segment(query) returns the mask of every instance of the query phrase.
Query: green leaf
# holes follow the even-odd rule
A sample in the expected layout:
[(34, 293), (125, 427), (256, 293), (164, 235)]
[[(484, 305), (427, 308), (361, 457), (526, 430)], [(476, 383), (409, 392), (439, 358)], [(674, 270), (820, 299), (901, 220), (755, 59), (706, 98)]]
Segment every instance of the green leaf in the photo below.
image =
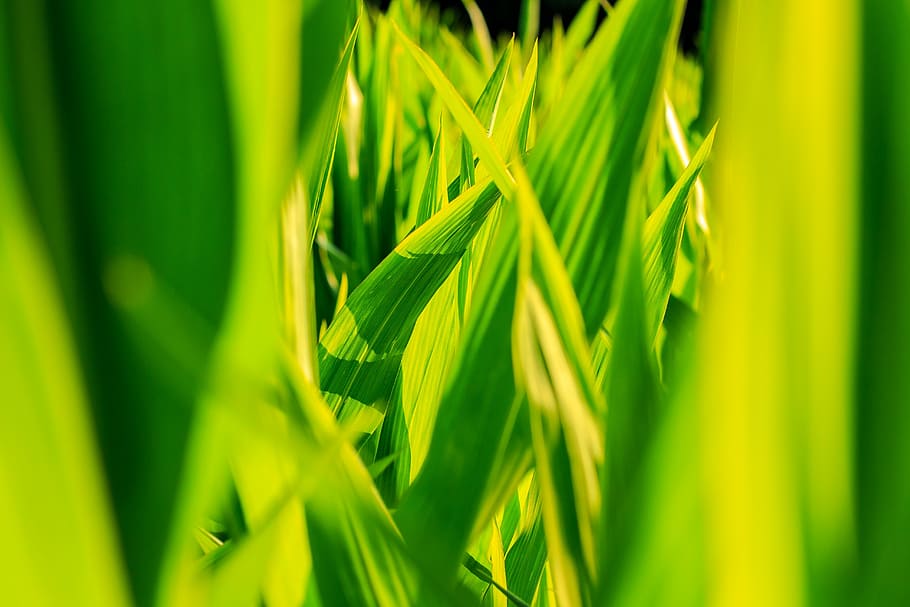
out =
[(390, 398), (403, 353), (417, 320), (427, 304), (455, 267), (479, 227), (499, 198), (498, 190), (490, 182), (476, 185), (453, 201), (404, 240), (351, 295), (320, 341), (319, 352), (321, 387), (338, 418), (344, 424), (350, 424), (360, 432), (369, 433), (375, 429)]
[[(506, 78), (511, 62), (512, 50), (514, 43), (514, 38), (503, 52), (493, 72), (473, 108), (473, 112), (480, 123), (486, 127), (488, 133), (492, 133), (496, 120)], [(462, 191), (475, 184), (475, 166), (473, 150), (467, 138), (463, 137), (462, 142), (461, 171), (460, 175)]]
[[(301, 542), (305, 522), (298, 502), (282, 510), (278, 521), (272, 522), (275, 501), (284, 499), (293, 484), (298, 454), (291, 449), (285, 420), (272, 393), (263, 394), (262, 383), (274, 375), (280, 352), (280, 307), (267, 252), (272, 246), (280, 211), (292, 189), (294, 171), (324, 143), (311, 127), (325, 99), (334, 94), (332, 77), (350, 33), (353, 4), (346, 2), (328, 4), (272, 2), (255, 6), (236, 0), (220, 0), (217, 4), (237, 149), (235, 159), (239, 204), (236, 257), (226, 323), (219, 336), (218, 355), (211, 375), (211, 398), (205, 402), (206, 410), (226, 412), (231, 417), (222, 435), (205, 424), (212, 416), (200, 417), (197, 440), (225, 444), (233, 480), (250, 534), (264, 533), (273, 524), (277, 529), (265, 549), (270, 556), (264, 579), (257, 579), (257, 569), (252, 567), (238, 583), (249, 589), (258, 582), (265, 601), (276, 607), (301, 603), (310, 568), (307, 546)], [(296, 280), (285, 285), (290, 296), (289, 325), (294, 328), (291, 350), (300, 355), (303, 367), (309, 366), (302, 355), (312, 349), (313, 319), (307, 318), (306, 289), (312, 289), (312, 274), (301, 251), (308, 252), (310, 202), (304, 198), (315, 184), (305, 183), (299, 186), (286, 207), (292, 211), (282, 225), (285, 235), (295, 236), (279, 243), (291, 253), (283, 261)], [(186, 477), (189, 488), (194, 480), (210, 463), (201, 459)], [(192, 490), (187, 493), (209, 508), (209, 499)], [(320, 63), (313, 71), (300, 61)], [(238, 429), (237, 419), (244, 420), (246, 432)]]
[[(404, 354), (397, 390), (393, 390), (392, 415), (384, 421), (378, 457), (391, 453), (399, 453), (403, 456), (388, 475), (396, 477), (391, 488), (384, 489), (385, 498), (394, 504), (420, 469), (428, 449), (442, 388), (459, 340), (461, 321), (471, 288), (473, 263), (481, 256), (494, 227), (497, 215), (494, 211), (462, 258), (460, 272), (450, 277), (435, 295), (419, 318)], [(476, 106), (480, 120), (485, 123), (497, 142), (502, 141), (502, 147), (514, 144), (519, 121), (528, 121), (536, 76), (536, 69), (529, 71), (521, 94), (505, 120), (497, 120), (497, 106), (502, 92), (509, 56), (504, 54)], [(473, 158), (469, 143), (463, 139), (462, 152), (471, 154), (473, 171)], [(439, 339), (440, 332), (449, 338)], [(536, 54), (531, 65), (536, 65)], [(454, 296), (456, 285), (458, 298)]]
[(652, 341), (657, 337), (657, 333), (667, 307), (689, 206), (688, 201), (690, 192), (695, 184), (713, 145), (715, 127), (709, 134), (674, 186), (648, 218), (644, 226), (643, 237), (645, 306), (646, 334)]
[(98, 437), (134, 599), (143, 606), (156, 599), (197, 401), (205, 383), (217, 332), (225, 316), (233, 261), (238, 248), (235, 227), (241, 216), (235, 154), (238, 146), (223, 57), (223, 41), (212, 2), (165, 1), (152, 3), (102, 2), (40, 4), (19, 2), (9, 5), (10, 59), (16, 79), (10, 94), (16, 156), (21, 160), (26, 195), (45, 235), (73, 334)]
[(530, 604), (540, 583), (547, 559), (547, 547), (541, 513), (539, 489), (535, 480), (530, 485), (528, 498), (525, 504), (525, 518), (531, 521), (525, 528), (518, 530), (517, 537), (507, 551), (506, 560), (507, 587)]
[[(694, 383), (690, 373), (671, 398), (641, 470), (639, 487), (627, 500), (632, 505), (633, 514), (627, 520), (618, 543), (627, 545), (622, 558), (613, 560), (611, 591), (603, 603), (613, 605), (654, 605), (667, 604), (697, 606), (708, 602), (706, 581), (705, 532), (700, 471), (694, 459), (693, 446), (699, 442), (699, 412), (694, 400)], [(690, 339), (684, 347), (687, 364), (694, 355), (694, 340)]]
[[(723, 141), (716, 158), (719, 171), (712, 175), (723, 204), (723, 258), (718, 260), (717, 284), (702, 308), (699, 341), (698, 391), (693, 400), (702, 421), (698, 440), (707, 541), (707, 567), (718, 602), (729, 604), (757, 601), (778, 604), (866, 604), (865, 597), (850, 596), (857, 564), (872, 556), (856, 550), (857, 497), (871, 489), (854, 485), (855, 415), (869, 406), (855, 374), (859, 360), (877, 360), (856, 344), (858, 318), (881, 311), (857, 306), (857, 219), (868, 209), (873, 214), (882, 196), (859, 197), (858, 133), (867, 132), (856, 93), (857, 78), (867, 70), (840, 72), (844, 65), (855, 65), (861, 43), (857, 11), (866, 3), (844, 3), (834, 11), (822, 2), (788, 5), (786, 12), (745, 2), (723, 22), (725, 32), (736, 22), (754, 24), (725, 40), (718, 92)], [(902, 344), (900, 324), (887, 323), (888, 343)], [(905, 18), (881, 34), (884, 40), (902, 40), (895, 32), (908, 22)], [(897, 282), (887, 285), (886, 301), (897, 303), (901, 288)], [(888, 482), (888, 508), (897, 503), (897, 487)], [(877, 232), (862, 243), (876, 249), (883, 236)], [(901, 533), (900, 525), (889, 526), (886, 534)], [(886, 424), (899, 424), (898, 418), (888, 414)], [(786, 145), (780, 146), (781, 132), (788, 132)], [(888, 462), (901, 455), (889, 449)], [(904, 67), (895, 72), (906, 82)], [(888, 259), (902, 250), (889, 248)], [(888, 91), (896, 84), (886, 75)], [(806, 74), (815, 74), (807, 87)]]
[[(564, 93), (564, 102), (554, 109), (527, 161), (530, 179), (561, 252), (584, 315), (585, 335), (590, 337), (602, 324), (608, 308), (630, 186), (650, 125), (654, 123), (661, 83), (680, 14), (679, 3), (642, 0), (622, 2), (592, 43)], [(521, 399), (517, 398), (512, 373), (510, 333), (516, 288), (518, 222), (505, 213), (488, 257), (495, 262), (484, 265), (473, 297), (485, 304), (471, 313), (466, 324), (463, 341), (441, 403), (432, 445), (424, 468), (401, 503), (395, 517), (409, 546), (431, 559), (440, 575), (454, 575), (461, 553), (480, 522), (489, 518), (523, 475), (528, 464), (531, 443)]]
[[(324, 196), (330, 179), (337, 142), (339, 126), (343, 115), (345, 92), (348, 73), (360, 24), (359, 20), (349, 35), (322, 102), (319, 119), (316, 124), (304, 137), (301, 164), (306, 175), (311, 209), (309, 223), (309, 246), (312, 246), (319, 223)], [(304, 97), (309, 100), (314, 97), (311, 89)]]
[(73, 339), (48, 254), (26, 208), (24, 195), (4, 131), (0, 128), (0, 269), (4, 277), (0, 284), (0, 363), (4, 380), (4, 402), (0, 409), (0, 481), (4, 488), (0, 495), (0, 531), (4, 536), (2, 602), (12, 605), (40, 604), (99, 605), (129, 605), (126, 572), (120, 552), (101, 461), (95, 439)]
[(506, 198), (511, 197), (515, 187), (514, 180), (500, 154), (493, 145), (487, 133), (470, 108), (441, 70), (428, 55), (396, 28), (398, 38), (414, 59), (437, 90), (440, 97), (454, 117), (468, 140), (487, 169), (500, 190)]
[[(503, 119), (499, 121), (492, 131), (494, 145), (510, 159), (515, 152), (522, 157), (527, 150), (528, 138), (530, 130), (538, 73), (537, 67), (538, 63), (537, 48), (535, 44), (523, 79), (521, 89)], [(477, 237), (462, 262), (459, 283), (459, 307), (462, 320), (466, 314), (471, 304), (471, 298), (478, 274), (498, 224), (498, 215), (494, 213), (488, 222), (479, 232)], [(487, 172), (480, 167), (477, 173), (482, 176)]]
[(536, 39), (538, 35), (540, 27), (540, 0), (523, 0), (521, 8), (519, 29), (520, 33), (520, 38), (525, 46), (532, 44)]
[(440, 123), (438, 134), (434, 143), (429, 163), (429, 167), (421, 196), (419, 200), (417, 216), (417, 228), (424, 223), (437, 212), (442, 209), (444, 205), (448, 203), (448, 183), (446, 178), (444, 129), (442, 123)]
[(600, 477), (604, 454), (602, 421), (606, 412), (606, 406), (596, 384), (590, 361), (582, 314), (552, 235), (526, 178), (519, 172), (518, 206), (521, 240), (518, 286), (512, 341), (518, 383), (527, 393), (530, 409), (531, 432), (551, 569), (559, 603), (578, 605), (589, 604), (597, 581), (597, 550), (595, 546), (601, 507)]
[(353, 261), (348, 273), (351, 286), (355, 287), (397, 244), (395, 225), (396, 203), (396, 175), (395, 123), (402, 101), (398, 88), (406, 85), (397, 79), (394, 57), (395, 46), (389, 18), (379, 17), (374, 20), (362, 20), (358, 36), (363, 41), (356, 45), (352, 73), (348, 81), (346, 115), (336, 151), (340, 156), (333, 168), (333, 189), (332, 243)]
[(910, 132), (907, 109), (910, 98), (910, 45), (904, 33), (910, 25), (910, 10), (899, 3), (861, 3), (862, 68), (862, 187), (861, 218), (862, 241), (859, 309), (861, 313), (859, 327), (857, 392), (855, 413), (856, 467), (855, 485), (862, 592), (859, 601), (869, 605), (901, 604), (910, 600), (910, 590), (901, 564), (910, 559), (910, 547), (893, 539), (906, 536), (910, 527), (910, 440), (910, 412), (905, 405), (910, 394), (910, 325), (906, 311), (910, 303), (910, 216), (906, 202), (910, 193), (910, 177), (905, 169), (910, 153)]
[(464, 598), (460, 593), (445, 594), (423, 575), (423, 568), (408, 552), (361, 459), (339, 427), (317, 392), (292, 366), (288, 370), (298, 401), (303, 433), (318, 451), (321, 469), (318, 482), (311, 483), (309, 489), (301, 494), (306, 512), (308, 540), (314, 555), (313, 570), (318, 582), (322, 604), (327, 606), (372, 605), (391, 607), (426, 602), (442, 605), (463, 605)]

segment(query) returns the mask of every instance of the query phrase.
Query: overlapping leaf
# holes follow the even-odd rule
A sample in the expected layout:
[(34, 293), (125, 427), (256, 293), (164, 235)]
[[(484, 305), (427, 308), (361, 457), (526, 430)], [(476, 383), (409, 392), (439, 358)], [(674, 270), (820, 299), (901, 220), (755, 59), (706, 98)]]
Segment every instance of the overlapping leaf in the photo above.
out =
[(558, 599), (561, 604), (583, 605), (590, 604), (597, 578), (597, 550), (595, 546), (601, 507), (600, 478), (604, 452), (602, 423), (607, 409), (594, 378), (580, 309), (554, 240), (525, 177), (519, 172), (518, 206), (521, 240), (517, 299), (512, 338), (518, 384), (526, 391), (529, 400), (532, 443), (543, 505), (543, 517), (550, 563)]
[(645, 313), (647, 334), (653, 341), (664, 315), (672, 286), (680, 244), (689, 207), (688, 203), (690, 191), (694, 186), (713, 144), (714, 132), (713, 128), (674, 186), (648, 218), (644, 226), (642, 241), (644, 264)]
[[(564, 94), (564, 103), (555, 109), (527, 162), (530, 179), (550, 224), (584, 314), (585, 334), (591, 336), (603, 322), (608, 305), (631, 182), (648, 128), (655, 116), (656, 102), (680, 10), (678, 3), (643, 1), (622, 3), (593, 41)], [(458, 356), (441, 405), (433, 442), (423, 471), (401, 503), (396, 518), (407, 541), (433, 558), (437, 570), (451, 573), (478, 520), (485, 519), (520, 478), (527, 463), (530, 438), (513, 382), (509, 331), (516, 292), (517, 224), (503, 221), (489, 254), (496, 262), (482, 272), (474, 296), (486, 304), (468, 319), (463, 346)], [(574, 162), (577, 157), (586, 157), (586, 163)]]
[(488, 181), (475, 186), (460, 196), (403, 241), (352, 294), (321, 340), (319, 346), (320, 376), (327, 400), (343, 423), (352, 424), (361, 432), (371, 432), (381, 420), (381, 414), (388, 402), (404, 350), (414, 326), (423, 309), (457, 264), (474, 235), (500, 196), (496, 187)]
[[(320, 343), (320, 371), (323, 389), (340, 419), (350, 420), (352, 415), (363, 416), (356, 424), (364, 432), (371, 432), (381, 420), (381, 413), (394, 395), (394, 386), (405, 347), (410, 342), (411, 332), (424, 310), (481, 229), (498, 196), (496, 188), (478, 189), (476, 185), (453, 201), (444, 214), (451, 214), (453, 208), (476, 203), (478, 212), (458, 220), (465, 223), (459, 227), (441, 225), (442, 215), (421, 227), (399, 245), (396, 251), (407, 251), (404, 257), (413, 257), (411, 271), (399, 265), (400, 253), (394, 253), (373, 272), (361, 288), (356, 291)], [(498, 133), (496, 111), (504, 84), (508, 56), (504, 55), (476, 105), (485, 125), (480, 127), (477, 117), (469, 110), (459, 116), (469, 124), (466, 147), (480, 146), (499, 156), (486, 132)], [(515, 145), (516, 138), (527, 133), (536, 71), (507, 117), (501, 145)], [(433, 422), (436, 397), (431, 393), (413, 391), (406, 401), (410, 404), (418, 393), (425, 405), (408, 407), (424, 420), (417, 425), (423, 429)], [(448, 349), (436, 358), (438, 372), (429, 376), (430, 385), (440, 384), (454, 344), (450, 343)], [(421, 56), (421, 66), (437, 79), (445, 78), (429, 58)], [(464, 103), (449, 85), (452, 106), (461, 109)], [(464, 302), (468, 288), (466, 280), (460, 280), (459, 301)], [(451, 304), (446, 301), (438, 306), (438, 313), (444, 316), (451, 313)], [(430, 332), (434, 332), (435, 315), (430, 315), (424, 322)], [(433, 241), (448, 241), (444, 249), (434, 249)], [(434, 236), (425, 232), (432, 225), (434, 230), (447, 230)], [(352, 331), (351, 313), (357, 318), (358, 331)], [(421, 246), (412, 240), (419, 234), (424, 234)], [(421, 373), (416, 376), (423, 379), (417, 385), (423, 385), (427, 374)], [(358, 403), (371, 405), (375, 411), (366, 410)], [(480, 135), (470, 130), (477, 125)], [(442, 148), (437, 148), (441, 164)], [(399, 318), (389, 318), (393, 311)], [(363, 315), (359, 310), (360, 305), (365, 307)], [(357, 362), (370, 363), (362, 367)], [(460, 244), (453, 246), (455, 237)], [(508, 173), (503, 163), (502, 172)], [(400, 433), (402, 429), (388, 431)]]

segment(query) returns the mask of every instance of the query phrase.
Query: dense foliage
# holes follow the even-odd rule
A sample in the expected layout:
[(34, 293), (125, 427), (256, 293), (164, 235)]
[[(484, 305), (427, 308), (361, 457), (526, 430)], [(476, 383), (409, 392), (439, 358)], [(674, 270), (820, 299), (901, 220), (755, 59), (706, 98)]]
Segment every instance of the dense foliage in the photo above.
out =
[(910, 560), (910, 256), (904, 235), (910, 227), (910, 6), (895, 2), (707, 3), (699, 57), (677, 51), (683, 0), (588, 1), (570, 24), (541, 28), (539, 0), (526, 0), (516, 36), (494, 39), (471, 0), (469, 32), (416, 0), (395, 0), (384, 13), (353, 0), (3, 1), (0, 5), (0, 364), (5, 394), (0, 410), (0, 603), (7, 605), (563, 605), (893, 605), (910, 603), (904, 569)]

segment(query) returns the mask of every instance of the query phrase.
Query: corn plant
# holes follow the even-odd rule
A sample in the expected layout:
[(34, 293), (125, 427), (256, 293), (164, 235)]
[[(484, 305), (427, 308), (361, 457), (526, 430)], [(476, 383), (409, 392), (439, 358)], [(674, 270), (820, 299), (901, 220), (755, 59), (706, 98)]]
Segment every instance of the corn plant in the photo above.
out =
[(5, 0), (0, 5), (0, 365), (5, 393), (0, 412), (0, 603), (11, 605), (523, 606), (644, 605), (896, 605), (910, 602), (905, 574), (910, 528), (910, 385), (910, 253), (907, 249), (910, 142), (910, 8), (898, 2), (705, 3), (700, 56), (678, 52), (683, 0), (586, 1), (571, 23), (540, 24), (540, 0), (524, 0), (517, 34), (491, 35), (475, 2), (464, 1), (472, 28), (417, 0), (394, 0), (384, 12), (352, 0), (161, 0), (157, 2)]

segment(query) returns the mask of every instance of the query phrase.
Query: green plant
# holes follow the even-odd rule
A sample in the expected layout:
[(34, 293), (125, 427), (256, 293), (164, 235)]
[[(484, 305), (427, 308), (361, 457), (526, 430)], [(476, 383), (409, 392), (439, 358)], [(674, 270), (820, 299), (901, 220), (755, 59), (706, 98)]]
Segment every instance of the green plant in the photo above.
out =
[(709, 4), (704, 65), (676, 52), (682, 0), (588, 1), (567, 29), (558, 21), (538, 39), (539, 2), (523, 2), (521, 36), (492, 40), (474, 1), (466, 3), (475, 29), (465, 33), (417, 0), (397, 0), (384, 14), (352, 0), (248, 3), (237, 0), (88, 1), (4, 0), (0, 16), (0, 361), (5, 391), (0, 413), (0, 526), (3, 531), (0, 602), (12, 605), (387, 605), (900, 604), (909, 593), (900, 568), (906, 549), (888, 537), (908, 529), (906, 381), (908, 262), (904, 249), (907, 78), (906, 7), (881, 3)]

